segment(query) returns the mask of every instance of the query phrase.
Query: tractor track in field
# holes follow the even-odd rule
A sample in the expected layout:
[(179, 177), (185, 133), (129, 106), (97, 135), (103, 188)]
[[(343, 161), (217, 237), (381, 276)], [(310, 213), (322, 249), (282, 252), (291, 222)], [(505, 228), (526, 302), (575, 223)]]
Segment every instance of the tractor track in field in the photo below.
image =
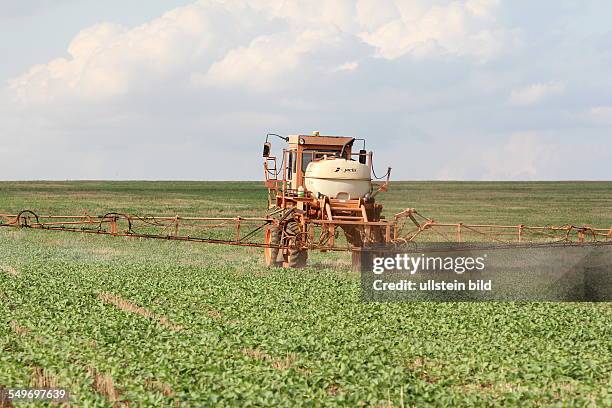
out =
[(126, 300), (119, 296), (106, 292), (100, 292), (97, 297), (104, 303), (113, 305), (123, 311), (136, 314), (156, 321), (162, 325), (174, 331), (180, 331), (184, 329), (183, 326), (173, 323), (165, 316), (158, 315), (142, 307), (136, 305)]
[(55, 375), (51, 372), (39, 366), (34, 366), (32, 372), (31, 381), (30, 385), (34, 388), (58, 388), (59, 381)]
[(89, 365), (85, 367), (85, 369), (88, 375), (92, 377), (93, 381), (92, 387), (101, 395), (105, 397), (109, 402), (111, 402), (114, 408), (119, 407), (130, 407), (130, 402), (121, 398), (121, 393), (119, 388), (115, 384), (113, 377), (109, 373), (101, 372), (94, 367)]

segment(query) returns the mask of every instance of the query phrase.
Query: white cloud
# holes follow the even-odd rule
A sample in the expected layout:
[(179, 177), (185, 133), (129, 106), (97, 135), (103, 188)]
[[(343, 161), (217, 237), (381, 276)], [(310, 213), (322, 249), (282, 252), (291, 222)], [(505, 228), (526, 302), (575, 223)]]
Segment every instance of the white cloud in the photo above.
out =
[(241, 2), (224, 3), (208, 0), (175, 9), (150, 22), (131, 29), (109, 23), (102, 23), (82, 30), (72, 41), (68, 47), (69, 58), (57, 58), (48, 63), (33, 67), (26, 73), (10, 81), (9, 86), (23, 103), (45, 103), (68, 97), (90, 100), (97, 100), (126, 94), (131, 90), (138, 90), (161, 82), (180, 71), (189, 71), (193, 67), (210, 64), (214, 58), (260, 29), (255, 11)]
[(510, 97), (510, 102), (515, 105), (533, 105), (551, 96), (558, 95), (564, 92), (565, 88), (564, 84), (557, 82), (550, 82), (548, 83), (538, 83), (512, 90)]
[(332, 29), (306, 30), (295, 33), (282, 33), (257, 37), (248, 46), (235, 48), (231, 50), (220, 60), (213, 63), (205, 74), (194, 74), (193, 79), (195, 83), (211, 87), (240, 86), (261, 91), (278, 89), (285, 85), (286, 75), (299, 70), (306, 71), (313, 68), (313, 63), (308, 61), (309, 55), (327, 48), (337, 48), (342, 42), (342, 37), (339, 31)]
[(468, 56), (475, 57), (481, 60), (486, 60), (500, 52), (509, 33), (498, 27), (492, 17), (496, 10), (496, 2), (490, 1), (472, 1), (464, 2), (454, 1), (444, 6), (434, 5), (428, 8), (412, 8), (394, 18), (387, 21), (370, 31), (363, 32), (361, 36), (367, 43), (376, 47), (380, 56), (389, 59), (395, 59), (408, 54), (418, 57), (426, 57), (439, 54), (447, 54), (455, 56)]
[(48, 103), (66, 98), (100, 100), (123, 95), (169, 80), (212, 87), (244, 87), (261, 91), (281, 88), (307, 72), (332, 72), (336, 69), (352, 70), (357, 67), (346, 59), (368, 58), (377, 55), (390, 60), (406, 55), (422, 58), (438, 55), (468, 56), (480, 60), (492, 57), (502, 49), (507, 30), (495, 22), (496, 2), (485, 0), (451, 1), (442, 5), (420, 0), (407, 1), (391, 0), (326, 1), (236, 0), (225, 1), (201, 0), (193, 4), (177, 8), (146, 24), (131, 29), (110, 23), (101, 23), (82, 30), (68, 46), (68, 55), (34, 67), (10, 81), (10, 88), (22, 103)]

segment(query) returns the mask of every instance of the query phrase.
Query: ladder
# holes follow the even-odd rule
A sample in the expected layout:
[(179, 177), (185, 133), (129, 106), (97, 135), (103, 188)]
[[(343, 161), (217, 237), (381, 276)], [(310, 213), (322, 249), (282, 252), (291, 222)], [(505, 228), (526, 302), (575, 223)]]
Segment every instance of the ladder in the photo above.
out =
[(350, 199), (346, 200), (338, 199), (329, 199), (326, 203), (326, 210), (327, 218), (331, 220), (354, 221), (368, 222), (368, 218), (365, 206), (363, 206), (360, 199)]

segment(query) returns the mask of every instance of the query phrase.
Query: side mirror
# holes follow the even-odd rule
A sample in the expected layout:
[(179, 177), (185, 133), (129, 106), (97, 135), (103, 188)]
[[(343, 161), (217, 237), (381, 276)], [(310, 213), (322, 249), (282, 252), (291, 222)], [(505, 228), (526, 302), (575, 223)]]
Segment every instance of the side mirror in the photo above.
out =
[(364, 164), (366, 164), (367, 158), (367, 151), (365, 150), (360, 150), (359, 153), (359, 163)]
[(267, 142), (265, 142), (263, 148), (263, 157), (265, 158), (269, 157), (270, 153), (271, 144)]

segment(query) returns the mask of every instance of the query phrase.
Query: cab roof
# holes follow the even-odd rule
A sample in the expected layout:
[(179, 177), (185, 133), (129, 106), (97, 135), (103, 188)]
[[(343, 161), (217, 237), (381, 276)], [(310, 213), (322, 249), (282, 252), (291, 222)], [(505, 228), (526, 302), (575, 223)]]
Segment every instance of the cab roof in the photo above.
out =
[(318, 136), (308, 135), (289, 135), (289, 144), (313, 145), (338, 146), (343, 146), (346, 144), (351, 144), (355, 140), (353, 137), (339, 136), (330, 136), (322, 135)]

